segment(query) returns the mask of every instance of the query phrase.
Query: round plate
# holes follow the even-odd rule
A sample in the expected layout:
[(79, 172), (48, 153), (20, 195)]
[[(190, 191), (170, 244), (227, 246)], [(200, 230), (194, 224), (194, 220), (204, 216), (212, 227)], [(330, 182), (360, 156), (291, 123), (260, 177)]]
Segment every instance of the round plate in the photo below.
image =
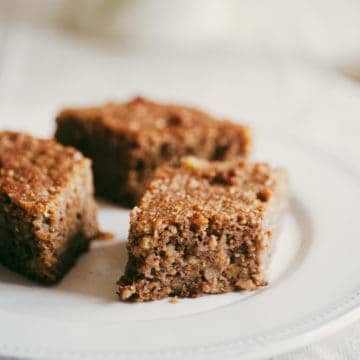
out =
[(100, 218), (103, 229), (117, 234), (115, 241), (95, 242), (90, 252), (83, 256), (60, 285), (53, 287), (41, 287), (1, 267), (0, 274), (0, 354), (20, 357), (88, 359), (170, 359), (182, 358), (203, 359), (234, 358), (250, 359), (273, 355), (304, 344), (328, 334), (345, 325), (359, 316), (360, 292), (360, 263), (358, 259), (360, 248), (357, 205), (360, 199), (359, 179), (337, 159), (302, 139), (272, 128), (257, 133), (255, 158), (288, 168), (292, 184), (290, 209), (285, 219), (270, 269), (271, 285), (265, 288), (251, 293), (245, 292), (207, 296), (196, 299), (180, 299), (176, 305), (167, 300), (138, 304), (128, 304), (117, 301), (115, 283), (123, 271), (126, 260), (125, 244), (128, 227), (128, 211), (106, 204), (100, 204)]

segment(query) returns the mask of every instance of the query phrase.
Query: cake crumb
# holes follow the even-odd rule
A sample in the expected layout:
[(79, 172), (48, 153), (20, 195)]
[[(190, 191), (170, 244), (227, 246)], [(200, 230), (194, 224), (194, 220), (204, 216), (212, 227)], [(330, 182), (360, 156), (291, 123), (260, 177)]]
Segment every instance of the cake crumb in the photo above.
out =
[(100, 231), (97, 237), (97, 240), (104, 241), (110, 241), (114, 239), (114, 234), (110, 232), (106, 232)]
[(179, 300), (177, 296), (173, 296), (175, 297), (171, 297), (169, 301), (170, 303), (175, 304), (179, 303)]

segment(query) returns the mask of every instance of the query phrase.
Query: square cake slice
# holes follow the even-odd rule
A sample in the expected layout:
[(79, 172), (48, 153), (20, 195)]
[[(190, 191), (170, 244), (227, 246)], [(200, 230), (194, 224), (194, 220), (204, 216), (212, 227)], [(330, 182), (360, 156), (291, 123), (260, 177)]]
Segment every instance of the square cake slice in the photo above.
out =
[(235, 160), (228, 162), (209, 162), (188, 156), (182, 160), (181, 165), (177, 168), (165, 165), (158, 169), (139, 205), (132, 210), (130, 218), (130, 229), (127, 247), (129, 257), (125, 272), (119, 281), (119, 298), (128, 301), (145, 301), (159, 299), (169, 296), (196, 297), (202, 294), (216, 294), (243, 289), (252, 290), (267, 284), (267, 267), (274, 244), (273, 239), (287, 205), (288, 193), (287, 171), (279, 168), (272, 169), (269, 165), (260, 163), (250, 164), (242, 160)]
[(26, 134), (11, 132), (0, 132), (0, 262), (12, 269), (28, 277), (46, 284), (51, 284), (59, 281), (74, 262), (78, 255), (87, 249), (90, 241), (98, 234), (98, 228), (96, 216), (96, 207), (93, 195), (93, 185), (91, 169), (91, 162), (75, 149), (61, 145), (51, 140), (36, 139)]
[(220, 121), (205, 113), (192, 108), (181, 106), (156, 103), (142, 98), (136, 98), (126, 103), (109, 103), (102, 106), (90, 108), (68, 109), (62, 111), (57, 117), (57, 128), (55, 136), (58, 141), (64, 144), (73, 146), (92, 159), (96, 191), (98, 195), (126, 206), (133, 206), (143, 194), (157, 166), (165, 162), (178, 163), (181, 156), (192, 155), (211, 160), (222, 160), (231, 158), (235, 156), (244, 156), (248, 154), (250, 143), (250, 135), (248, 127), (226, 121)]

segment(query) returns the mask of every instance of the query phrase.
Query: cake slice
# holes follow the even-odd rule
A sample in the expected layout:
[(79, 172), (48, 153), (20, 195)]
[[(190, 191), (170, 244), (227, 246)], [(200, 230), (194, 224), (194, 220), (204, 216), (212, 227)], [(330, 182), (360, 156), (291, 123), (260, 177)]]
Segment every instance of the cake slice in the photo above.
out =
[(98, 234), (98, 228), (96, 216), (96, 208), (93, 196), (93, 186), (90, 160), (86, 159), (81, 153), (72, 148), (63, 146), (51, 140), (42, 140), (36, 139), (26, 134), (11, 132), (0, 132), (0, 262), (12, 269), (32, 279), (48, 284), (54, 283), (61, 279), (74, 262), (78, 255), (87, 249), (90, 241)]
[(95, 181), (96, 191), (98, 195), (126, 206), (133, 206), (143, 194), (157, 166), (166, 161), (176, 164), (183, 155), (191, 155), (212, 160), (222, 160), (231, 158), (239, 155), (244, 156), (248, 154), (250, 143), (250, 136), (248, 127), (226, 121), (220, 121), (205, 113), (192, 108), (174, 105), (162, 104), (141, 98), (136, 98), (126, 103), (109, 103), (100, 107), (69, 109), (63, 110), (57, 117), (57, 128), (55, 136), (58, 141), (64, 144), (73, 146), (92, 159)]
[(266, 272), (271, 252), (274, 246), (273, 239), (287, 204), (288, 192), (288, 184), (286, 171), (260, 163), (250, 164), (240, 160), (225, 162), (209, 162), (188, 156), (182, 160), (181, 165), (177, 168), (165, 165), (158, 169), (139, 205), (132, 210), (130, 218), (130, 229), (127, 247), (129, 257), (125, 272), (119, 281), (119, 295), (122, 300), (131, 301), (145, 301), (159, 299), (169, 296), (196, 297), (204, 293), (215, 294), (244, 289), (253, 290), (268, 283)]

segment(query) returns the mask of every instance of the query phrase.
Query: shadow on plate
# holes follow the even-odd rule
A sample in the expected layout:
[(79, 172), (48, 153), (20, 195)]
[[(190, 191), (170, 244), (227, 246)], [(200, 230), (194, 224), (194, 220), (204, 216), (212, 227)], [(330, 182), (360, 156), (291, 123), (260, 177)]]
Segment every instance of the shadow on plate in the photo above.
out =
[(295, 271), (299, 267), (303, 260), (306, 256), (313, 241), (314, 233), (313, 223), (308, 213), (304, 204), (300, 200), (293, 196), (290, 196), (290, 211), (293, 215), (296, 221), (298, 228), (300, 240), (300, 247), (296, 258), (291, 267), (291, 273)]
[(41, 287), (43, 291), (60, 292), (67, 292), (76, 294), (87, 297), (91, 297), (99, 299), (104, 302), (112, 302), (117, 301), (116, 288), (116, 283), (120, 276), (124, 271), (125, 265), (127, 260), (126, 241), (113, 241), (109, 242), (99, 241), (93, 244), (91, 250), (80, 257), (75, 265), (59, 284), (50, 287), (42, 286), (25, 278), (14, 272), (13, 272), (2, 266), (0, 268), (0, 283), (7, 283), (16, 286), (33, 287)]
[(96, 199), (96, 201), (98, 205), (101, 209), (112, 210), (122, 210), (127, 211), (127, 212), (131, 210), (129, 207), (126, 207), (119, 204), (103, 198), (97, 196)]
[(121, 275), (124, 271), (127, 259), (126, 244), (125, 240), (116, 242), (102, 243), (96, 243), (88, 253), (81, 257), (75, 266), (59, 285), (55, 286), (55, 291), (76, 293), (88, 297), (95, 297), (107, 302), (112, 302), (117, 300), (116, 292), (117, 288), (116, 283)]

